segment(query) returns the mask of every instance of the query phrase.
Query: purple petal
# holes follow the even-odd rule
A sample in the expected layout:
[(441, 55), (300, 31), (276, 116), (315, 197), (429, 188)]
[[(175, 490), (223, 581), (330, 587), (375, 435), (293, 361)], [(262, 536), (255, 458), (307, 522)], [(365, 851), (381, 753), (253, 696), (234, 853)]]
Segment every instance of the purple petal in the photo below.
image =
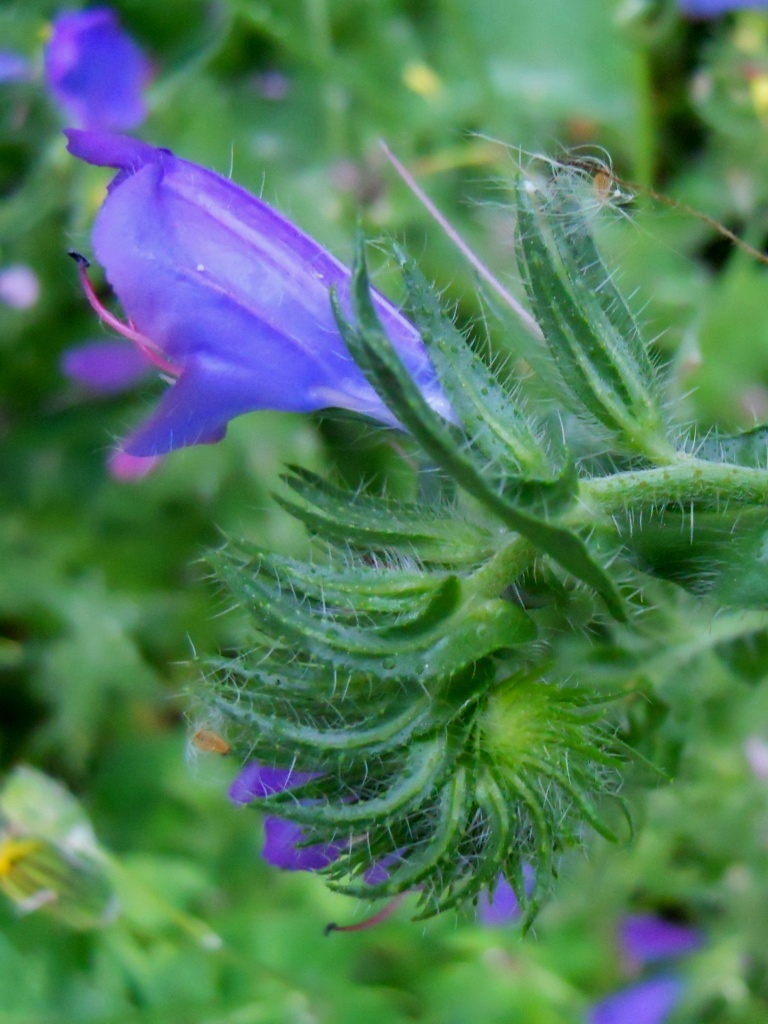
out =
[(307, 846), (299, 846), (304, 838), (301, 826), (269, 815), (264, 821), (265, 841), (262, 851), (263, 858), (269, 864), (284, 870), (301, 870), (310, 871), (319, 870), (336, 860), (344, 849), (344, 844), (315, 844)]
[(9, 51), (0, 51), (0, 83), (30, 80), (32, 76), (32, 66), (30, 61), (26, 57), (21, 54)]
[(669, 922), (651, 914), (627, 915), (620, 924), (620, 943), (625, 956), (632, 965), (638, 967), (663, 959), (678, 957), (693, 952), (702, 945), (703, 937), (701, 933), (693, 928)]
[(682, 993), (683, 985), (680, 979), (668, 977), (662, 977), (649, 980), (620, 991), (593, 1005), (587, 1017), (588, 1024), (663, 1024), (678, 1002)]
[[(519, 917), (521, 912), (518, 899), (511, 885), (503, 874), (500, 874), (493, 891), (482, 891), (478, 901), (478, 918), (481, 924), (491, 927), (503, 926), (514, 921)], [(526, 894), (530, 895), (534, 885), (535, 877), (532, 867), (526, 863), (523, 867), (523, 877)]]
[(136, 128), (145, 118), (147, 112), (143, 91), (150, 78), (150, 64), (134, 40), (120, 28), (116, 13), (107, 8), (95, 7), (84, 11), (63, 14), (54, 20), (51, 37), (45, 50), (45, 76), (47, 85), (55, 101), (75, 124), (82, 128), (107, 130)]
[(481, 892), (478, 904), (478, 919), (484, 926), (495, 927), (502, 926), (512, 922), (519, 917), (520, 911), (519, 903), (513, 888), (504, 876), (500, 875), (492, 893), (485, 891)]
[[(70, 152), (90, 162), (120, 168), (94, 227), (94, 249), (131, 322), (179, 369), (180, 376), (149, 421), (128, 440), (125, 450), (134, 455), (153, 455), (188, 445), (221, 439), (231, 418), (246, 412), (264, 408), (303, 412), (334, 406), (361, 412), (393, 425), (394, 419), (351, 358), (336, 325), (330, 306), (331, 287), (345, 300), (349, 290), (350, 272), (327, 252), (265, 204), (223, 178), (162, 150), (114, 136), (68, 131)], [(449, 419), (452, 415), (415, 328), (381, 295), (374, 296), (380, 318), (400, 355), (430, 404)]]
[(152, 363), (139, 349), (127, 342), (113, 341), (94, 341), (71, 348), (64, 353), (61, 362), (62, 372), (68, 377), (96, 392), (107, 394), (119, 392), (132, 386), (152, 369)]
[(167, 156), (171, 156), (170, 151), (157, 148), (138, 139), (123, 135), (104, 132), (88, 131), (71, 128), (63, 131), (68, 140), (67, 150), (74, 156), (94, 165), (115, 168), (131, 173), (144, 165), (155, 161), (160, 162)]
[(265, 766), (256, 761), (251, 761), (243, 768), (230, 786), (229, 797), (234, 804), (246, 804), (255, 799), (266, 797), (290, 789), (295, 788), (319, 777), (319, 773), (300, 772), (292, 769), (282, 769)]
[(389, 880), (390, 868), (400, 863), (404, 850), (401, 849), (385, 856), (371, 865), (365, 872), (363, 876), (364, 880), (367, 884), (372, 886), (381, 884)]

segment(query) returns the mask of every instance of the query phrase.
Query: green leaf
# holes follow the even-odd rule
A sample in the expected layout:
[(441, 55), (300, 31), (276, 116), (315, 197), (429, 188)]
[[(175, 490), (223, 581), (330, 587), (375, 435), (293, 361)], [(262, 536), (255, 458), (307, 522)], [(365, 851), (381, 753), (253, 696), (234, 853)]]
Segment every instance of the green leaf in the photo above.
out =
[(662, 516), (647, 516), (630, 530), (627, 523), (626, 547), (644, 570), (662, 578), (668, 579), (697, 594), (706, 593), (724, 605), (746, 608), (764, 608), (768, 603), (768, 511), (761, 509), (727, 512), (702, 512), (695, 515), (692, 527), (690, 515), (673, 509), (665, 509)]
[(768, 426), (761, 425), (747, 431), (732, 435), (721, 435), (716, 432), (712, 433), (703, 441), (696, 446), (696, 456), (707, 461), (732, 464), (757, 469), (768, 470)]

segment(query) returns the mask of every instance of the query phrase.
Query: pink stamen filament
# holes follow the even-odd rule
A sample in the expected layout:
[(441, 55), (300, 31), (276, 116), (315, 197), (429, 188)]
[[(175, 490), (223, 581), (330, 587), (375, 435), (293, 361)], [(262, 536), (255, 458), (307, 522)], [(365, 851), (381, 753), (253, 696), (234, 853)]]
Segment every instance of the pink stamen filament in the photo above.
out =
[(125, 324), (104, 307), (95, 292), (88, 276), (87, 270), (89, 265), (85, 258), (75, 253), (69, 253), (78, 263), (78, 271), (82, 287), (89, 303), (102, 321), (118, 333), (135, 344), (144, 356), (157, 367), (174, 378), (179, 376), (181, 371), (166, 359), (161, 353), (157, 345), (140, 333), (129, 323)]
[(350, 925), (339, 925), (334, 922), (329, 923), (324, 930), (324, 934), (327, 935), (334, 931), (343, 932), (356, 932), (366, 930), (377, 925), (391, 915), (399, 906), (408, 894), (408, 892), (404, 892), (397, 895), (384, 906), (378, 913), (356, 924)]

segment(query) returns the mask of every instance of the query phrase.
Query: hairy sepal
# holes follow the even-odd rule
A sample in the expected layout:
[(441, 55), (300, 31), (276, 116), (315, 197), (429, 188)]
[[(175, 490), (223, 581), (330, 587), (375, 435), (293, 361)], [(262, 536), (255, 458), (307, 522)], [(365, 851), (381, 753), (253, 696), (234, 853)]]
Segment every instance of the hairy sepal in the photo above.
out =
[(615, 306), (609, 293), (601, 299), (595, 292), (594, 269), (589, 277), (583, 277), (584, 260), (594, 255), (591, 240), (587, 230), (568, 239), (566, 221), (540, 216), (529, 191), (523, 183), (516, 193), (518, 260), (526, 290), (552, 356), (573, 399), (573, 410), (579, 414), (586, 412), (611, 432), (616, 451), (641, 454), (666, 444), (658, 383), (650, 360), (643, 353), (636, 326), (627, 322), (628, 310), (624, 302)]
[(574, 532), (537, 516), (518, 506), (496, 490), (470, 452), (462, 450), (463, 440), (459, 433), (430, 408), (414, 381), (399, 359), (381, 326), (371, 300), (362, 236), (359, 236), (353, 279), (352, 303), (356, 322), (354, 327), (346, 321), (337, 299), (333, 302), (338, 324), (353, 357), (394, 414), (439, 466), (465, 490), (510, 528), (526, 538), (565, 569), (600, 594), (613, 616), (622, 621), (627, 616), (623, 601), (613, 579), (593, 557), (583, 539)]

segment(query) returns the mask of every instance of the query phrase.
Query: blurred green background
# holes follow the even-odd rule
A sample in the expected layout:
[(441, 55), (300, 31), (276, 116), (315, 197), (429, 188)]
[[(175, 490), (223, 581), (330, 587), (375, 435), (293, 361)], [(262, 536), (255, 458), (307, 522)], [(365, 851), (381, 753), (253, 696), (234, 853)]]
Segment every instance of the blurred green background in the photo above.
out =
[[(675, 776), (674, 785), (627, 791), (640, 829), (635, 843), (618, 849), (586, 836), (587, 851), (564, 859), (556, 895), (525, 939), (516, 928), (482, 929), (468, 915), (411, 925), (406, 907), (372, 932), (323, 938), (325, 922), (358, 920), (367, 910), (328, 893), (318, 877), (277, 873), (261, 863), (259, 815), (229, 806), (225, 790), (238, 766), (190, 747), (189, 736), (200, 726), (188, 696), (201, 672), (196, 657), (235, 645), (239, 626), (206, 576), (203, 554), (226, 534), (248, 536), (284, 552), (300, 552), (305, 538), (271, 498), (285, 462), (340, 472), (353, 482), (392, 469), (394, 454), (349, 421), (262, 413), (236, 420), (223, 444), (175, 453), (151, 476), (128, 485), (111, 479), (105, 464), (110, 447), (143, 413), (163, 385), (152, 383), (125, 396), (95, 399), (64, 380), (58, 362), (67, 346), (101, 335), (64, 252), (89, 249), (90, 224), (109, 174), (74, 162), (65, 152), (60, 117), (38, 81), (0, 84), (0, 266), (27, 263), (41, 279), (40, 299), (28, 309), (0, 308), (0, 772), (27, 763), (65, 784), (83, 803), (103, 847), (116, 857), (123, 913), (103, 928), (76, 932), (42, 912), (23, 914), (0, 895), (0, 1021), (219, 1024), (386, 1022), (565, 1024), (583, 1020), (589, 1004), (634, 979), (616, 949), (616, 924), (630, 910), (660, 912), (703, 928), (707, 944), (678, 969), (687, 982), (679, 1021), (764, 1022), (768, 1015), (768, 771), (755, 752), (768, 752), (768, 658), (764, 649), (733, 652), (731, 671), (711, 648), (690, 649), (701, 623), (670, 623), (671, 652), (642, 667), (657, 690), (655, 753)], [(768, 231), (768, 14), (748, 10), (714, 21), (684, 21), (672, 4), (598, 0), (163, 0), (122, 0), (112, 5), (155, 65), (150, 117), (139, 133), (260, 193), (343, 259), (349, 256), (356, 217), (362, 213), (369, 233), (402, 238), (465, 321), (485, 329), (470, 270), (386, 164), (376, 140), (385, 139), (474, 248), (512, 288), (515, 275), (505, 191), (524, 150), (559, 157), (578, 147), (605, 147), (621, 177), (694, 205), (761, 247)], [(765, 267), (729, 247), (709, 224), (639, 194), (634, 204), (594, 215), (624, 286), (674, 374), (683, 419), (735, 427), (768, 420), (768, 278)], [(0, 48), (23, 52), (39, 64), (48, 20), (79, 5), (31, 0), (0, 2)]]

